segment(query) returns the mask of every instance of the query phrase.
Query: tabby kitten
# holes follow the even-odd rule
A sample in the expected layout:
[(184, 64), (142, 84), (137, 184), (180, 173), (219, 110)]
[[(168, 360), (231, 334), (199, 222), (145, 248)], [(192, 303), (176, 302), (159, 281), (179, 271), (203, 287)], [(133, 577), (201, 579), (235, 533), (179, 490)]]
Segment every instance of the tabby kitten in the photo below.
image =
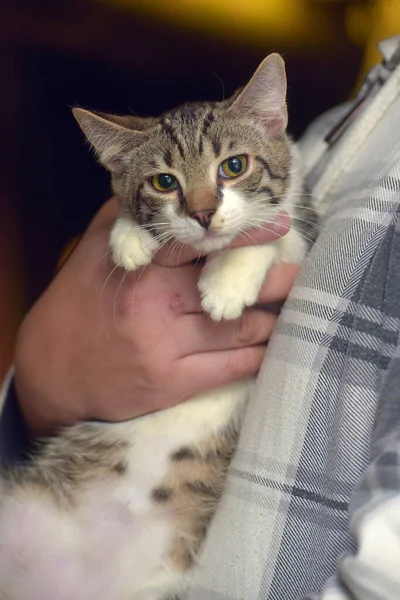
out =
[[(159, 600), (183, 593), (194, 573), (200, 550), (223, 487), (225, 475), (236, 446), (240, 424), (253, 381), (246, 380), (193, 397), (178, 406), (122, 423), (82, 423), (64, 430), (56, 437), (45, 441), (30, 462), (7, 476), (0, 498), (0, 599), (6, 600)], [(283, 60), (276, 54), (263, 61), (248, 85), (227, 102), (188, 104), (155, 119), (111, 116), (75, 109), (75, 116), (105, 167), (111, 172), (113, 186), (122, 210), (113, 228), (110, 241), (114, 262), (129, 271), (147, 264), (166, 239), (170, 238), (209, 254), (199, 282), (203, 308), (216, 320), (237, 318), (246, 306), (254, 304), (268, 269), (278, 261), (301, 263), (308, 245), (294, 228), (283, 238), (268, 245), (225, 249), (234, 236), (250, 227), (269, 223), (281, 208), (296, 217), (293, 207), (299, 202), (302, 184), (295, 148), (286, 135), (286, 81)]]

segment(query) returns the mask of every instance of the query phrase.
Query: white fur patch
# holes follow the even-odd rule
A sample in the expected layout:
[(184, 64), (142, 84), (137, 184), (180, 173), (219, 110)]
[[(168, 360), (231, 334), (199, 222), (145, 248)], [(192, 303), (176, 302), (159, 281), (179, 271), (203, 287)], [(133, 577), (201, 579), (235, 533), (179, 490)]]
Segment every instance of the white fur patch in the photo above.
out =
[(215, 228), (219, 231), (219, 225), (221, 222), (221, 231), (225, 230), (232, 235), (236, 235), (243, 226), (243, 222), (245, 214), (245, 201), (239, 193), (233, 189), (229, 188), (225, 188), (223, 191), (223, 197), (222, 202), (215, 215), (213, 221), (216, 220)]
[(203, 252), (210, 252), (219, 250), (227, 246), (237, 234), (243, 226), (245, 204), (241, 196), (233, 190), (226, 188), (223, 192), (223, 198), (221, 204), (213, 217), (210, 228), (206, 231), (199, 223), (190, 217), (177, 215), (173, 206), (169, 204), (165, 206), (163, 218), (170, 223), (170, 230), (175, 239), (183, 243), (191, 246), (196, 250)]
[(194, 445), (212, 436), (218, 436), (220, 429), (227, 426), (238, 427), (253, 384), (251, 380), (245, 380), (204, 393), (174, 407), (123, 423), (104, 425), (104, 435), (114, 435), (131, 445), (126, 454), (127, 470), (122, 478), (99, 480), (81, 488), (74, 509), (65, 510), (57, 506), (49, 493), (29, 485), (1, 499), (0, 522), (0, 597), (15, 600), (72, 600), (161, 600), (182, 590), (191, 573), (184, 574), (172, 566), (167, 559), (172, 538), (176, 535), (178, 524), (169, 508), (156, 506), (151, 500), (151, 490), (160, 484), (169, 465), (171, 454), (189, 444)]
[(141, 266), (148, 265), (151, 261), (153, 252), (159, 248), (159, 244), (155, 238), (145, 229), (136, 224), (130, 219), (126, 217), (119, 217), (116, 221), (112, 229), (110, 237), (110, 246), (112, 250), (114, 263), (124, 268), (128, 271), (132, 271)]
[(218, 321), (222, 319), (235, 319), (239, 317), (247, 306), (251, 306), (255, 304), (266, 275), (270, 267), (276, 260), (278, 248), (273, 244), (268, 245), (250, 246), (226, 250), (222, 251), (208, 259), (200, 278), (198, 286), (202, 296), (202, 308), (209, 313), (212, 319)]
[[(245, 308), (255, 304), (266, 276), (273, 264), (282, 262), (300, 264), (305, 257), (307, 245), (301, 234), (292, 228), (285, 236), (269, 244), (222, 250), (208, 258), (199, 281), (199, 288), (202, 298), (202, 307), (215, 320), (239, 318)], [(279, 209), (264, 203), (253, 206), (251, 202), (246, 204), (236, 192), (228, 189), (224, 193), (224, 201), (219, 212), (225, 218), (228, 226), (232, 232), (246, 222), (251, 223), (253, 218), (255, 224), (262, 219), (267, 223)], [(293, 164), (290, 187), (281, 205), (289, 214), (293, 213), (298, 194), (301, 189), (300, 171), (297, 166), (298, 158), (295, 148), (292, 150)]]

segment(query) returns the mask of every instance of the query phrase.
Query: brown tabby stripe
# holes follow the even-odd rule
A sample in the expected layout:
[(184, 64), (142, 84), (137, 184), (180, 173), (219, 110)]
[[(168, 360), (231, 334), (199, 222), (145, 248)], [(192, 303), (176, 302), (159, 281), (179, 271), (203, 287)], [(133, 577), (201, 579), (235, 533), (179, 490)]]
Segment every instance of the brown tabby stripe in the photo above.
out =
[[(152, 219), (157, 212), (157, 207), (152, 204), (151, 202), (149, 203), (147, 196), (144, 190), (144, 184), (143, 182), (138, 186), (137, 194), (138, 202), (133, 204), (133, 207), (136, 208), (136, 212), (135, 216), (138, 220), (138, 222), (145, 226), (151, 223)], [(154, 233), (151, 229), (148, 230)]]
[(114, 471), (120, 475), (124, 475), (126, 473), (128, 466), (126, 462), (122, 460), (121, 460), (114, 465)]
[(267, 193), (270, 198), (270, 203), (273, 204), (278, 204), (279, 202), (279, 198), (276, 198), (276, 195), (271, 188), (272, 187), (266, 186), (262, 186), (264, 187), (259, 188), (257, 193)]
[(207, 114), (205, 119), (203, 123), (202, 132), (201, 132), (203, 136), (206, 136), (208, 130), (215, 119), (214, 115), (212, 111), (208, 111), (210, 112)]
[(155, 510), (170, 511), (176, 523), (176, 531), (171, 544), (169, 555), (169, 559), (173, 567), (184, 572), (192, 566), (200, 549), (223, 489), (226, 472), (236, 446), (237, 438), (237, 431), (227, 428), (221, 432), (217, 438), (213, 436), (203, 441), (201, 445), (195, 447), (183, 446), (171, 454), (171, 462), (164, 478), (152, 491), (151, 496)]
[(172, 141), (177, 147), (180, 154), (183, 159), (185, 158), (185, 155), (183, 147), (180, 141), (176, 135), (171, 124), (166, 121), (163, 118), (161, 121), (162, 130), (168, 135), (169, 135)]
[(245, 188), (247, 193), (256, 193), (258, 192), (260, 188), (259, 189), (260, 184), (264, 177), (264, 173), (262, 170), (258, 175), (258, 176), (254, 172), (249, 179), (249, 183)]
[(255, 156), (255, 160), (257, 160), (264, 168), (268, 173), (269, 177), (273, 180), (281, 180), (283, 181), (287, 179), (286, 175), (283, 176), (273, 172), (271, 168), (266, 160), (260, 156)]
[(215, 156), (217, 157), (220, 155), (221, 151), (221, 141), (214, 138), (212, 140), (212, 145)]
[(168, 167), (172, 167), (173, 162), (172, 155), (171, 151), (168, 148), (165, 152), (164, 157), (164, 161)]
[(153, 501), (157, 503), (164, 503), (168, 502), (171, 498), (173, 493), (172, 489), (167, 487), (158, 487), (153, 490), (151, 496)]
[(126, 457), (128, 445), (126, 441), (111, 436), (107, 439), (104, 435), (104, 428), (95, 424), (83, 423), (67, 429), (58, 437), (50, 438), (44, 442), (39, 444), (33, 460), (23, 463), (9, 474), (9, 484), (14, 485), (22, 482), (29, 485), (52, 491), (55, 501), (61, 505), (67, 505), (76, 498), (76, 489), (93, 481), (113, 476), (120, 477), (125, 473), (127, 468)]
[(182, 190), (180, 186), (177, 189), (178, 194), (179, 208), (182, 213), (185, 213), (187, 209), (187, 203)]
[(184, 484), (184, 488), (188, 491), (192, 493), (200, 495), (203, 499), (208, 498), (216, 500), (220, 497), (221, 494), (219, 489), (212, 485), (209, 485), (205, 482), (201, 480), (196, 480), (198, 481), (188, 482)]
[(171, 459), (174, 461), (178, 462), (184, 460), (193, 460), (195, 457), (195, 453), (191, 448), (187, 447), (182, 447), (181, 449), (175, 452), (171, 455)]

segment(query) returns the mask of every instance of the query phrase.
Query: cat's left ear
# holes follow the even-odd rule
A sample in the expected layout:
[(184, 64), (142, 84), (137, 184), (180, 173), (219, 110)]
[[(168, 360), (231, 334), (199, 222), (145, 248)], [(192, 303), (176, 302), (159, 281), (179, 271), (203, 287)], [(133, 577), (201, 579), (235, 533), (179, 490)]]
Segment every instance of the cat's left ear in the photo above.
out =
[(99, 113), (98, 114), (79, 108), (73, 108), (73, 114), (85, 135), (87, 139), (94, 149), (99, 158), (100, 162), (112, 173), (119, 175), (124, 171), (128, 163), (128, 156), (130, 151), (145, 141), (147, 134), (143, 131), (138, 131), (126, 126), (129, 123), (124, 121), (124, 117), (116, 117)]
[(248, 115), (262, 122), (266, 129), (267, 134), (275, 137), (283, 134), (286, 129), (288, 119), (286, 103), (286, 93), (287, 87), (284, 61), (279, 54), (274, 53), (265, 58), (258, 68), (249, 82), (233, 102), (229, 110), (233, 114), (240, 116), (244, 116)]

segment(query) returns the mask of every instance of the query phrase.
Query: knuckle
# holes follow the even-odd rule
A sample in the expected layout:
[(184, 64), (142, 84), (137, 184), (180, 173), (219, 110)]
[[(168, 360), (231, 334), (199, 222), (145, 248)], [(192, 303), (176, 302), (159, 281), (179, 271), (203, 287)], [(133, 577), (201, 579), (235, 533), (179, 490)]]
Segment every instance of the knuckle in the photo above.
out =
[(159, 388), (165, 385), (167, 381), (168, 376), (167, 375), (167, 371), (164, 365), (150, 365), (150, 364), (146, 366), (145, 372), (146, 378), (151, 384), (151, 387)]
[(275, 326), (277, 319), (277, 315), (270, 313), (266, 313), (263, 321), (260, 325), (259, 330), (259, 341), (264, 342), (268, 340), (271, 336)]
[(256, 330), (254, 321), (251, 317), (251, 313), (245, 313), (238, 319), (236, 327), (236, 338), (238, 342), (244, 345), (250, 344), (255, 341), (256, 335)]
[(172, 361), (166, 358), (163, 362), (157, 365), (149, 365), (147, 372), (148, 379), (151, 383), (152, 387), (158, 390), (166, 389), (167, 387), (171, 387), (171, 383), (175, 378), (175, 366)]
[(259, 346), (256, 346), (248, 348), (239, 351), (229, 358), (228, 365), (228, 371), (233, 379), (239, 379), (251, 375), (255, 375), (258, 371), (261, 365), (262, 359), (264, 355), (265, 349)]
[(240, 352), (236, 352), (231, 356), (230, 356), (228, 360), (227, 369), (233, 379), (238, 379), (245, 375), (248, 371), (248, 357), (244, 353)]

